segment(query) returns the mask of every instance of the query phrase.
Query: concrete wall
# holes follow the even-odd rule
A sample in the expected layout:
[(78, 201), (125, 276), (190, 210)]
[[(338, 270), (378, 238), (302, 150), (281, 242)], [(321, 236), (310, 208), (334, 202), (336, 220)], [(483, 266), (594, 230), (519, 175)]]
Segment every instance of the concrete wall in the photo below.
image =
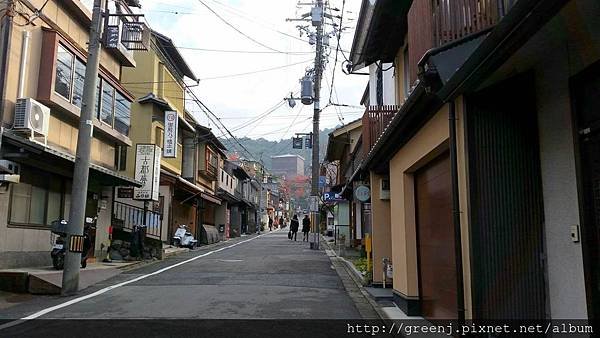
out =
[(380, 200), (380, 189), (373, 189), (379, 185), (379, 181), (383, 176), (371, 173), (370, 177), (371, 195), (372, 229), (372, 246), (373, 268), (373, 283), (378, 284), (383, 283), (383, 265), (382, 267), (383, 258), (392, 258), (393, 263), (391, 228), (391, 207), (390, 200)]

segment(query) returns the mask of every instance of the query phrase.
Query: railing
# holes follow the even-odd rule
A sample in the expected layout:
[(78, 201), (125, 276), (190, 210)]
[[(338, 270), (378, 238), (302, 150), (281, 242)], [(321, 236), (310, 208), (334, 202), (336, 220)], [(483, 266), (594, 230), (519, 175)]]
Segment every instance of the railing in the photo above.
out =
[[(139, 207), (116, 201), (113, 204), (113, 215), (112, 217), (114, 225), (119, 224), (123, 229), (131, 231), (135, 225), (142, 225), (144, 222), (144, 209)], [(162, 214), (148, 210), (146, 216), (146, 237), (152, 238), (161, 239), (162, 219)]]
[(482, 31), (496, 25), (518, 0), (415, 0), (409, 12), (408, 23), (409, 30), (408, 35), (410, 80), (413, 84), (417, 77), (417, 64), (426, 51)]
[(368, 106), (362, 118), (362, 141), (363, 151), (365, 155), (368, 154), (375, 144), (377, 140), (394, 116), (401, 107), (394, 105), (387, 105), (383, 106)]

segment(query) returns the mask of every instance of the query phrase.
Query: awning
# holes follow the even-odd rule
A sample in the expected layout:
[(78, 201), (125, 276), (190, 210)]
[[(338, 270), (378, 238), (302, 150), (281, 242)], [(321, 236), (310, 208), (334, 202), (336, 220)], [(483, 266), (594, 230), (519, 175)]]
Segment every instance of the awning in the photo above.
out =
[[(75, 156), (60, 150), (51, 147), (35, 141), (29, 140), (6, 130), (3, 134), (7, 142), (16, 146), (25, 148), (33, 153), (37, 155), (43, 155), (47, 156), (49, 160), (58, 158), (59, 159), (65, 160), (74, 165), (75, 160)], [(91, 163), (90, 166), (90, 174), (98, 175), (98, 178), (103, 185), (112, 186), (131, 186), (140, 187), (143, 185), (134, 179), (121, 174), (116, 171), (109, 169), (97, 164)], [(26, 157), (20, 157), (14, 159), (19, 162), (27, 162)], [(8, 153), (4, 156), (10, 158), (12, 154)], [(37, 158), (38, 161), (43, 161), (46, 159), (42, 158)], [(72, 171), (72, 168), (67, 169)]]
[(177, 183), (184, 186), (191, 191), (199, 194), (200, 193), (204, 192), (204, 189), (198, 186), (179, 176), (177, 178)]
[(221, 199), (220, 199), (215, 196), (213, 196), (209, 194), (205, 193), (201, 193), (200, 196), (202, 198), (208, 201), (218, 205), (221, 205)]

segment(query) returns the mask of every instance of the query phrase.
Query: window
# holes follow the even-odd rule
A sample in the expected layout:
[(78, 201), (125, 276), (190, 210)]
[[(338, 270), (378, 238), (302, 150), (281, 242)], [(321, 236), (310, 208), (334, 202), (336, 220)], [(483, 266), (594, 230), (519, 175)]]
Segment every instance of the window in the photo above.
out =
[(164, 133), (163, 129), (157, 126), (156, 128), (155, 126), (155, 145), (156, 145), (162, 148), (163, 147), (164, 137)]
[(102, 83), (102, 105), (100, 113), (100, 120), (105, 123), (112, 127), (114, 118), (113, 114), (114, 110), (114, 88), (109, 84), (105, 80)]
[(115, 110), (114, 129), (122, 134), (127, 136), (129, 132), (130, 126), (131, 108), (131, 104), (124, 96), (117, 92), (115, 96)]
[(71, 101), (71, 86), (73, 75), (73, 66), (74, 56), (69, 52), (61, 45), (58, 46), (57, 55), (56, 75), (55, 80), (55, 91), (66, 99)]
[(85, 64), (78, 59), (76, 59), (75, 62), (74, 72), (73, 87), (73, 96), (72, 103), (81, 109), (82, 108), (83, 94), (83, 90), (85, 78), (86, 68)]
[(126, 146), (117, 146), (117, 148), (115, 154), (115, 169), (118, 171), (124, 171), (126, 170), (127, 158), (127, 153), (128, 147)]
[[(85, 80), (86, 66), (84, 62), (78, 58), (66, 48), (62, 45), (58, 45), (55, 84), (55, 92), (67, 100), (74, 105), (81, 109), (83, 101), (83, 90)], [(97, 83), (97, 96), (94, 110), (98, 119), (109, 125), (122, 134), (128, 136), (131, 123), (131, 102), (104, 79), (98, 76)]]
[(34, 174), (30, 171), (28, 175), (24, 175), (25, 179), (20, 183), (13, 185), (11, 189), (10, 202), (10, 209), (9, 224), (14, 225), (39, 226), (41, 227), (50, 225), (52, 221), (68, 217), (70, 195), (66, 194), (69, 187), (66, 181), (56, 176)]

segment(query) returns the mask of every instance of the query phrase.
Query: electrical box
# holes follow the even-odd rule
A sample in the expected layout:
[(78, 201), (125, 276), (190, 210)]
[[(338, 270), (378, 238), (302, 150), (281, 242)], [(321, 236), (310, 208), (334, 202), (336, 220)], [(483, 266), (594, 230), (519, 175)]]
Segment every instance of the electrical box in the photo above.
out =
[(313, 9), (312, 7), (311, 13), (312, 25), (314, 26), (318, 26), (322, 24), (323, 18), (323, 9), (320, 7), (314, 7)]
[(381, 178), (383, 179), (380, 179), (380, 200), (389, 200), (390, 198), (390, 184), (389, 179), (385, 178)]
[(571, 237), (572, 241), (576, 243), (580, 241), (580, 238), (579, 225), (575, 225), (571, 226)]
[(301, 102), (305, 105), (309, 105), (313, 103), (313, 95), (314, 93), (313, 82), (311, 78), (307, 76), (305, 76), (301, 81)]

